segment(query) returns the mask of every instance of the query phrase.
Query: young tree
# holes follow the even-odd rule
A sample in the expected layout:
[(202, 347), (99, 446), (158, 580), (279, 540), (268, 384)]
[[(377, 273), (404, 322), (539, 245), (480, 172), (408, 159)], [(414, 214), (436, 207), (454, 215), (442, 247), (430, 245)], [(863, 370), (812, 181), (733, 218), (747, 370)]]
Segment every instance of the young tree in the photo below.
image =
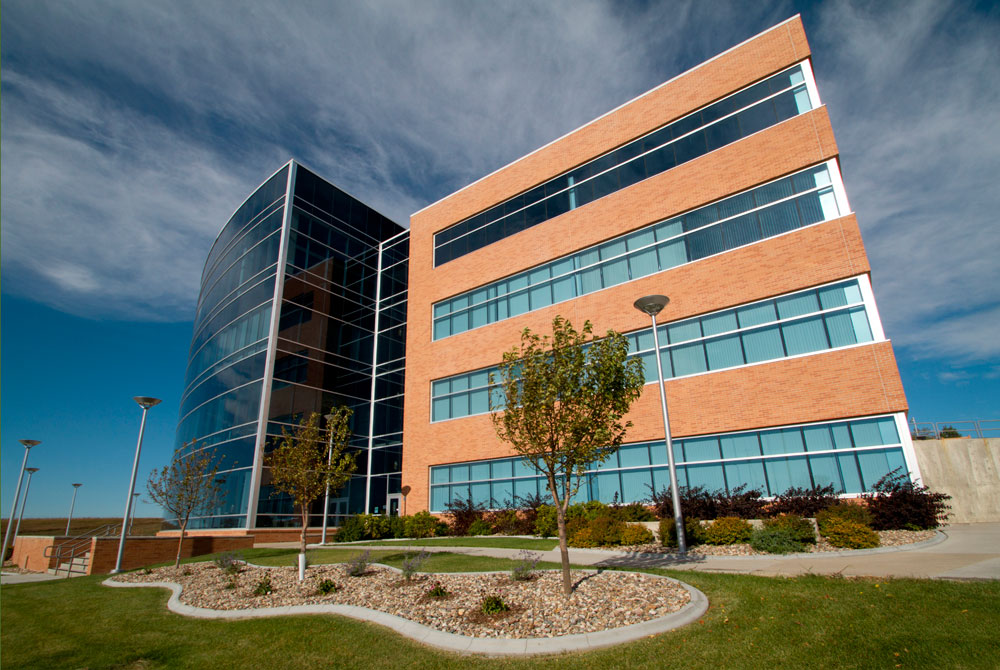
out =
[(563, 575), (563, 593), (568, 596), (572, 593), (566, 532), (566, 514), (570, 501), (577, 492), (587, 468), (607, 459), (620, 447), (631, 422), (622, 423), (622, 419), (641, 392), (644, 382), (642, 363), (636, 358), (628, 359), (628, 344), (625, 337), (613, 331), (598, 339), (592, 337), (592, 325), (588, 320), (580, 333), (563, 317), (555, 316), (552, 336), (540, 336), (525, 328), (519, 345), (504, 353), (498, 376), (493, 382), (503, 394), (500, 398), (491, 397), (491, 415), (498, 438), (505, 441), (546, 479), (548, 490), (555, 504)]
[(342, 489), (356, 469), (355, 454), (346, 450), (351, 432), (349, 426), (352, 410), (346, 407), (337, 407), (328, 415), (325, 429), (320, 427), (320, 415), (315, 412), (304, 418), (292, 432), (282, 429), (282, 437), (276, 449), (267, 456), (266, 463), (270, 468), (272, 484), (276, 491), (291, 496), (301, 515), (302, 523), (300, 558), (300, 580), (304, 578), (304, 558), (306, 550), (309, 510), (313, 502), (324, 495), (328, 485), (331, 490)]
[(180, 527), (180, 533), (175, 561), (175, 568), (179, 566), (185, 532), (191, 514), (198, 509), (211, 506), (218, 499), (221, 489), (215, 478), (219, 467), (219, 461), (214, 462), (214, 451), (204, 449), (196, 451), (194, 442), (178, 449), (169, 465), (151, 472), (147, 484), (147, 493), (151, 500), (176, 517)]

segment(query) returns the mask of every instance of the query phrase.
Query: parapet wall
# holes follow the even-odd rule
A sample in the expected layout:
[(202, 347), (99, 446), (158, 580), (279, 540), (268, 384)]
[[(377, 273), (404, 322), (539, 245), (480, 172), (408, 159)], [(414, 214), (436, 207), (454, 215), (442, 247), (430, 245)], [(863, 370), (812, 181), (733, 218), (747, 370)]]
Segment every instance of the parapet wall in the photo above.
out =
[(914, 440), (913, 444), (922, 475), (923, 484), (932, 490), (946, 493), (952, 496), (949, 523), (1000, 522), (1000, 438), (954, 438), (935, 440)]

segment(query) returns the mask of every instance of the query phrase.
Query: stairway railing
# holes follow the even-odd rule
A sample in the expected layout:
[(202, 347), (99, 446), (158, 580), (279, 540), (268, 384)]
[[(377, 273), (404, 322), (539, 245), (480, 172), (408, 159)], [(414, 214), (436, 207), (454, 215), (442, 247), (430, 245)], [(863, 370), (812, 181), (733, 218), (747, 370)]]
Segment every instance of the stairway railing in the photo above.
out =
[(119, 534), (121, 526), (120, 524), (107, 524), (72, 538), (67, 542), (57, 545), (51, 545), (45, 548), (43, 556), (55, 559), (54, 574), (58, 575), (62, 564), (67, 564), (66, 572), (68, 577), (73, 571), (73, 561), (87, 553), (91, 546), (93, 537), (102, 537)]

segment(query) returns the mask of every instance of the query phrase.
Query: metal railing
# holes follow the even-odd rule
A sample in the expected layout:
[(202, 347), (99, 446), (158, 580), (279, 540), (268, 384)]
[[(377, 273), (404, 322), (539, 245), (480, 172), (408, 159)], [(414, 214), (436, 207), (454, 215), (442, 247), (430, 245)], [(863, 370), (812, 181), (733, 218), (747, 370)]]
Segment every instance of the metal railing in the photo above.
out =
[(58, 545), (49, 545), (43, 552), (44, 557), (55, 559), (54, 574), (58, 575), (62, 565), (67, 565), (66, 571), (68, 577), (73, 571), (73, 562), (78, 558), (85, 555), (90, 549), (93, 537), (102, 537), (116, 535), (120, 532), (121, 524), (108, 524), (71, 538), (69, 542)]
[(936, 439), (961, 437), (982, 439), (992, 437), (1000, 437), (1000, 419), (987, 420), (977, 419), (952, 421), (920, 422), (911, 417), (910, 423), (912, 438), (917, 439)]

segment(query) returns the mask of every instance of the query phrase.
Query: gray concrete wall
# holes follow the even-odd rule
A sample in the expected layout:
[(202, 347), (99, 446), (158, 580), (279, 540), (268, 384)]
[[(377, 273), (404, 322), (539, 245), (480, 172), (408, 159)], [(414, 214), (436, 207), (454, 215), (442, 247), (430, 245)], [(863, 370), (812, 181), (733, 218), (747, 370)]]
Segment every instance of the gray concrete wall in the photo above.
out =
[(923, 483), (933, 491), (940, 491), (952, 495), (949, 523), (1000, 522), (1000, 438), (977, 439), (969, 438), (953, 438), (937, 440), (914, 440), (913, 444), (921, 472)]

